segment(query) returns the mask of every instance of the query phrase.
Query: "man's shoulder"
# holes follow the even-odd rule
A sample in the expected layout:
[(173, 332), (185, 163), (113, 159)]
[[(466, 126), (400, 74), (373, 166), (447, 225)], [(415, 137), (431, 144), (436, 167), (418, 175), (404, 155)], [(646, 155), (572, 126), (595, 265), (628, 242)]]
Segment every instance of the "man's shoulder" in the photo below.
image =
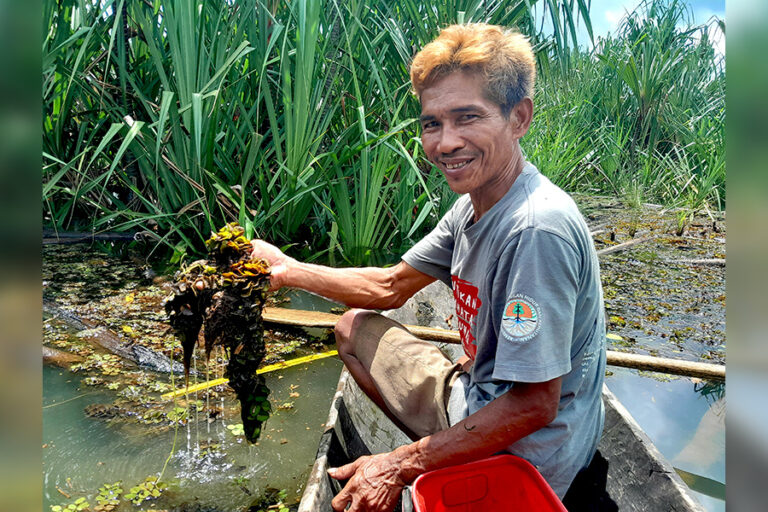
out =
[(584, 219), (574, 200), (569, 194), (539, 173), (529, 181), (528, 186), (527, 209), (529, 214), (527, 227), (552, 232), (561, 236), (569, 237), (583, 230), (586, 226)]
[(469, 194), (461, 194), (441, 218), (440, 222), (446, 223), (455, 231), (460, 226), (465, 224), (468, 219), (472, 217), (473, 213), (473, 208)]
[(572, 215), (579, 212), (575, 202), (569, 194), (551, 181), (541, 173), (536, 173), (527, 183), (529, 207), (533, 208), (535, 212), (543, 214), (548, 213), (559, 215)]

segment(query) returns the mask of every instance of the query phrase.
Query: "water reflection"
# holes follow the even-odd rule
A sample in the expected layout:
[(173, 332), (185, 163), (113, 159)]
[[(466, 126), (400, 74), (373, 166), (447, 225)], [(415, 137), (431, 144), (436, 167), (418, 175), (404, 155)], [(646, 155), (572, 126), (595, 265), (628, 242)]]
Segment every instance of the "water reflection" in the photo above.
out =
[(669, 459), (695, 493), (700, 502), (709, 511), (725, 511), (725, 386), (721, 383), (712, 383), (686, 378), (672, 378), (650, 374), (644, 375), (634, 371), (620, 368), (611, 368), (613, 374), (606, 379), (607, 385), (629, 411), (665, 457)]
[(719, 382), (700, 380), (696, 380), (694, 383), (694, 391), (705, 397), (709, 403), (714, 404), (725, 399), (725, 382)]

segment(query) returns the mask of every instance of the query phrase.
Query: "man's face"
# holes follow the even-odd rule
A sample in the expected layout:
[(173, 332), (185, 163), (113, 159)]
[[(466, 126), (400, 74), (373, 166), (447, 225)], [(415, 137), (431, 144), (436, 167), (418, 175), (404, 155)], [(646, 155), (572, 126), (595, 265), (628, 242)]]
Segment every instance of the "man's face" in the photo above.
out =
[(503, 116), (498, 105), (484, 97), (483, 91), (484, 83), (482, 77), (462, 71), (458, 71), (448, 75), (424, 90), (421, 95), (422, 114), (420, 118), (422, 130), (422, 142), (426, 157), (442, 171), (451, 189), (458, 194), (469, 193), (473, 196), (480, 197), (488, 193), (492, 196), (510, 175), (514, 176), (516, 161), (515, 157), (516, 139), (511, 121)]

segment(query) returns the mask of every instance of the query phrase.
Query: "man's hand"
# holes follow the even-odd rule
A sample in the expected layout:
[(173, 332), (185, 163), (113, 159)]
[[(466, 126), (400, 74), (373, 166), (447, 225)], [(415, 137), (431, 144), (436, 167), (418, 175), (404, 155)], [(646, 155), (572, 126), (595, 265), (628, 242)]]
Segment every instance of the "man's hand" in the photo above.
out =
[(338, 480), (350, 479), (346, 485), (332, 501), (331, 505), (334, 511), (339, 512), (344, 511), (346, 506), (351, 503), (348, 512), (390, 512), (395, 506), (403, 488), (406, 484), (399, 473), (400, 466), (395, 459), (395, 455), (391, 452), (369, 456), (363, 456), (351, 463), (328, 471), (329, 475)]
[(250, 256), (253, 260), (258, 258), (266, 260), (269, 264), (271, 269), (270, 280), (271, 290), (274, 291), (285, 285), (285, 279), (289, 266), (296, 261), (287, 256), (275, 246), (258, 239), (251, 242), (253, 248)]
[(468, 373), (469, 373), (473, 365), (474, 361), (469, 358), (468, 356), (464, 355), (463, 355), (457, 360), (457, 364), (461, 365), (462, 371)]

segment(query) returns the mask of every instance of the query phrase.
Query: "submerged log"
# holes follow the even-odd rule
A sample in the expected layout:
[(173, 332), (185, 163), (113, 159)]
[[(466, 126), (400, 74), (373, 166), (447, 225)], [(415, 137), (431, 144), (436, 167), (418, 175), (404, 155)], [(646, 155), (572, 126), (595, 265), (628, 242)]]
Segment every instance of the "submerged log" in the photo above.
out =
[(683, 265), (702, 266), (715, 266), (726, 267), (726, 258), (711, 258), (709, 259), (678, 259), (680, 260), (673, 259), (667, 260), (668, 263), (675, 264)]
[(142, 368), (163, 373), (183, 373), (184, 369), (180, 362), (172, 361), (166, 356), (146, 347), (136, 344), (129, 344), (122, 341), (117, 334), (102, 326), (98, 326), (93, 322), (79, 317), (73, 313), (63, 309), (47, 298), (43, 298), (43, 312), (59, 319), (76, 331), (80, 333), (82, 338), (126, 360), (134, 363)]
[(82, 362), (84, 358), (78, 355), (56, 349), (43, 345), (42, 350), (43, 364), (57, 366), (67, 368), (71, 365)]

